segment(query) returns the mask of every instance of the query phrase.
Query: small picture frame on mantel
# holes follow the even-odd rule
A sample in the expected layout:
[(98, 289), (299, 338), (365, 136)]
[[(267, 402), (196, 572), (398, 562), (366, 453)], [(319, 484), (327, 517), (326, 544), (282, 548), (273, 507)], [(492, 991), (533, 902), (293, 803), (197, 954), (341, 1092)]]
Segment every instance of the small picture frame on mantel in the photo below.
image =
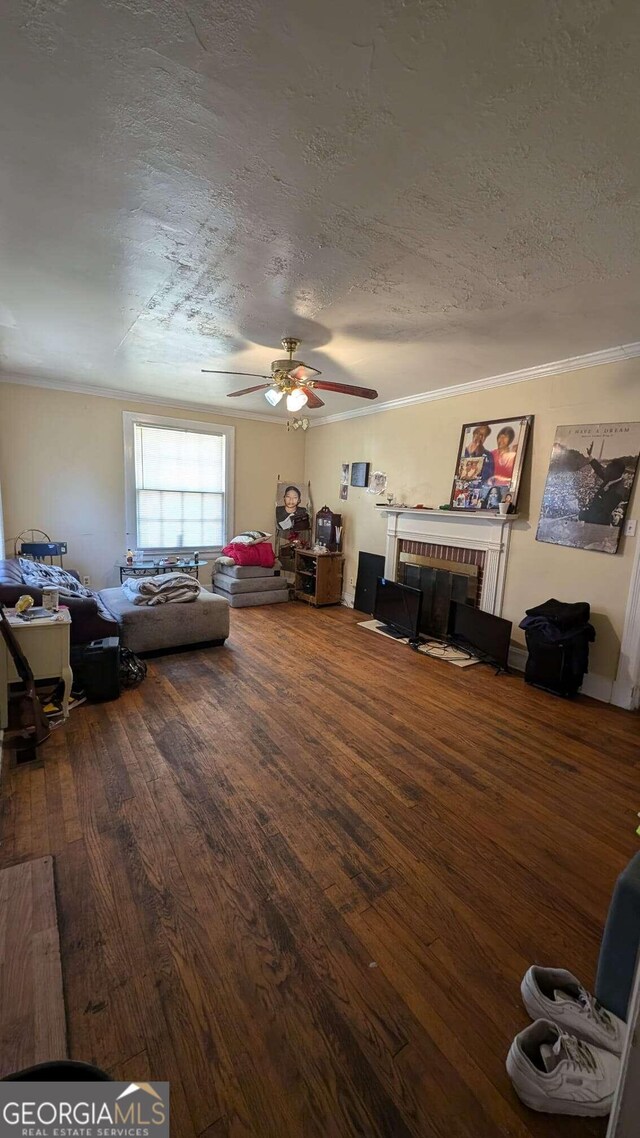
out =
[(370, 463), (366, 462), (353, 462), (351, 468), (351, 486), (356, 487), (367, 487), (369, 478)]

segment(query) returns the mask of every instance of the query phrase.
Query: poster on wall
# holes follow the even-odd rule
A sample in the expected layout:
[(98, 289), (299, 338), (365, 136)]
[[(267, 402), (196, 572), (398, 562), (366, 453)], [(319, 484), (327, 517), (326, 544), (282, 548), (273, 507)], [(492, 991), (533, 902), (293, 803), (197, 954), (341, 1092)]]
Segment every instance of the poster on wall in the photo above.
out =
[(476, 510), (497, 510), (501, 503), (506, 501), (509, 506), (516, 507), (522, 468), (533, 416), (511, 418), (465, 424), (462, 428), (450, 503), (455, 509)]
[(339, 498), (344, 501), (348, 499), (349, 478), (350, 464), (344, 462), (341, 466), (340, 484), (339, 493)]
[(552, 449), (536, 537), (537, 541), (608, 553), (616, 553), (636, 473), (640, 448), (640, 423), (610, 423), (558, 427)]
[(307, 548), (310, 544), (311, 526), (311, 516), (310, 485), (291, 481), (285, 481), (277, 483), (276, 502), (275, 551), (281, 562), (283, 570), (293, 573), (295, 561), (295, 548)]

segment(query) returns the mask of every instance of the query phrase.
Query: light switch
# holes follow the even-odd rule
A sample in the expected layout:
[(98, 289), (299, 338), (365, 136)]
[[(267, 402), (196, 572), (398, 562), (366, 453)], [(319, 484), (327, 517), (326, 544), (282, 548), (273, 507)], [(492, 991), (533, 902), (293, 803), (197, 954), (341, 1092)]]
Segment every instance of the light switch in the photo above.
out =
[(636, 524), (637, 524), (635, 519), (628, 519), (625, 523), (624, 530), (625, 536), (634, 537), (636, 533)]

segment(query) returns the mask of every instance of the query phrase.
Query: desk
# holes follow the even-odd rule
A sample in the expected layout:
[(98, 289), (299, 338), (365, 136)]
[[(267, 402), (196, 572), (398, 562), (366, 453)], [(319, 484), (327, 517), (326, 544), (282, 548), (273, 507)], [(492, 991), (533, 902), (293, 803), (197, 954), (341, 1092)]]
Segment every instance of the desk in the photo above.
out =
[(146, 560), (131, 563), (123, 562), (119, 564), (120, 580), (122, 584), (125, 576), (141, 577), (172, 572), (181, 572), (198, 578), (198, 570), (209, 563), (201, 560), (197, 562), (192, 560), (169, 564)]
[[(44, 619), (25, 622), (8, 609), (6, 614), (13, 631), (27, 659), (36, 680), (61, 678), (64, 685), (62, 708), (64, 717), (68, 718), (68, 707), (73, 679), (70, 663), (70, 637), (71, 617), (68, 609), (60, 609), (55, 619)], [(6, 729), (8, 721), (8, 684), (20, 681), (5, 641), (0, 639), (0, 729)]]

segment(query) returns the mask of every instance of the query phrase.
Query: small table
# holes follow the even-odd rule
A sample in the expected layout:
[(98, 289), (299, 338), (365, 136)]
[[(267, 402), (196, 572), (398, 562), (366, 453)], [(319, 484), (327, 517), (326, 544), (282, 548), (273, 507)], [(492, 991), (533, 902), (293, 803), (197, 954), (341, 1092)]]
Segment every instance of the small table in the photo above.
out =
[[(62, 607), (54, 618), (44, 618), (27, 622), (16, 616), (14, 611), (6, 610), (6, 615), (14, 633), (28, 661), (35, 680), (54, 679), (60, 678), (64, 686), (62, 705), (64, 718), (68, 718), (70, 697), (73, 677), (70, 665), (70, 638), (71, 616), (68, 609)], [(4, 640), (0, 639), (0, 729), (6, 729), (8, 722), (8, 685), (20, 680)]]
[(132, 563), (124, 562), (119, 563), (120, 580), (121, 584), (125, 576), (141, 577), (169, 572), (184, 572), (197, 578), (199, 568), (208, 565), (208, 561), (182, 561), (170, 564), (153, 561), (146, 560)]

